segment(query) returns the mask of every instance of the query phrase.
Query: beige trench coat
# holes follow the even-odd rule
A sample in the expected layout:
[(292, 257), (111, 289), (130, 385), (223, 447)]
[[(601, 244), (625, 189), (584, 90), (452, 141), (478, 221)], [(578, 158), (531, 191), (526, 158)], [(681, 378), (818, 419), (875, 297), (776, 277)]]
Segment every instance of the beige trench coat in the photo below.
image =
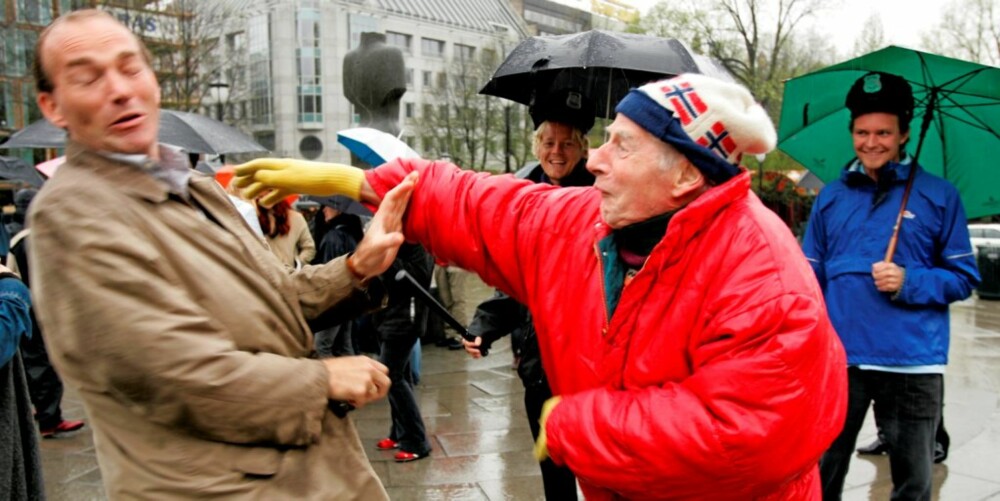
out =
[(65, 380), (80, 392), (90, 420), (105, 487), (111, 499), (189, 499), (193, 498), (284, 499), (386, 499), (386, 494), (367, 460), (351, 420), (338, 418), (327, 410), (327, 371), (321, 362), (308, 358), (314, 338), (305, 322), (354, 290), (342, 259), (289, 274), (249, 228), (212, 178), (195, 174), (189, 185), (192, 198), (203, 212), (170, 196), (158, 180), (134, 166), (112, 161), (72, 143), (67, 147), (67, 161), (38, 194), (29, 218), (32, 229), (31, 261), (37, 315), (42, 325), (53, 362)]

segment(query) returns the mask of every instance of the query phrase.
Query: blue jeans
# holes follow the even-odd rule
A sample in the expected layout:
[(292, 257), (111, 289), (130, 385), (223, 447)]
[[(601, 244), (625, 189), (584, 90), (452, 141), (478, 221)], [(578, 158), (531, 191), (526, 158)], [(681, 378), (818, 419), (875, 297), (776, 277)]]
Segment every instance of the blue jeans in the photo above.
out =
[(869, 404), (874, 403), (873, 410), (880, 437), (888, 447), (891, 473), (893, 483), (892, 500), (931, 500), (932, 471), (936, 430), (941, 416), (941, 406), (943, 378), (941, 374), (905, 374), (866, 370), (851, 366), (848, 370), (849, 387), (847, 416), (843, 430), (822, 458), (820, 464), (824, 501), (839, 501), (849, 465)]

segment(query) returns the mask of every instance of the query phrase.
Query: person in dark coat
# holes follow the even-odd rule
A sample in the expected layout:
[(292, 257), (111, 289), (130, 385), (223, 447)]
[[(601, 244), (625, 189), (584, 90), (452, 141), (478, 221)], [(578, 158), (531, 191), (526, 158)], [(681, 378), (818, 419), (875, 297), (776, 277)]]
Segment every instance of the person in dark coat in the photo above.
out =
[(0, 499), (33, 500), (44, 499), (44, 487), (36, 433), (31, 413), (31, 407), (23, 365), (18, 350), (19, 339), (32, 336), (29, 293), (27, 287), (8, 269), (0, 264)]
[(372, 322), (379, 337), (381, 354), (378, 360), (389, 368), (389, 375), (392, 382), (388, 395), (391, 411), (392, 422), (389, 436), (376, 444), (379, 450), (399, 449), (393, 458), (397, 462), (406, 462), (421, 459), (430, 454), (431, 447), (415, 396), (411, 377), (411, 354), (419, 338), (420, 329), (411, 312), (412, 292), (406, 285), (393, 279), (400, 270), (406, 270), (424, 289), (429, 288), (434, 259), (420, 245), (405, 243), (400, 248), (398, 256), (383, 277), (388, 297), (388, 308), (371, 314)]
[(24, 229), (25, 219), (29, 205), (37, 193), (37, 189), (27, 188), (16, 191), (13, 199), (15, 210), (11, 217), (10, 221), (6, 225), (6, 229), (11, 239)]
[[(32, 307), (30, 313), (33, 336), (21, 338), (20, 347), (31, 400), (35, 411), (34, 417), (43, 438), (52, 438), (60, 434), (76, 431), (84, 427), (85, 423), (81, 420), (65, 420), (62, 415), (61, 404), (64, 389), (62, 381), (50, 361), (41, 330)], [(14, 199), (16, 208), (13, 221), (7, 226), (13, 236), (11, 240), (9, 256), (7, 261), (11, 269), (20, 275), (25, 285), (31, 287), (31, 276), (27, 257), (29, 248), (30, 232), (24, 225), (24, 218), (37, 190), (24, 188), (16, 193)]]
[[(532, 107), (530, 113), (537, 129), (534, 138), (534, 153), (540, 162), (521, 169), (515, 176), (536, 182), (561, 186), (591, 186), (595, 177), (585, 168), (588, 142), (586, 134), (594, 123), (594, 111), (588, 100), (579, 93), (571, 91), (558, 91), (541, 101), (542, 105)], [(543, 369), (536, 332), (527, 307), (498, 290), (494, 296), (478, 306), (469, 331), (480, 339), (475, 342), (464, 342), (471, 355), (478, 356), (481, 348), (488, 347), (499, 338), (508, 334), (512, 335), (512, 347), (517, 357), (517, 370), (525, 389), (524, 403), (533, 439), (538, 439), (540, 429), (539, 420), (544, 402), (553, 396)], [(540, 463), (546, 500), (573, 500), (577, 498), (575, 477), (569, 469), (555, 465), (549, 458)]]
[[(314, 240), (319, 242), (316, 255), (313, 260), (313, 264), (322, 264), (354, 251), (358, 243), (363, 237), (363, 224), (360, 216), (343, 211), (352, 201), (346, 197), (335, 196), (314, 199), (320, 204), (321, 208), (314, 222)], [(356, 322), (354, 320), (317, 331), (314, 335), (315, 348), (320, 357), (348, 356), (360, 353), (355, 347), (353, 339)]]

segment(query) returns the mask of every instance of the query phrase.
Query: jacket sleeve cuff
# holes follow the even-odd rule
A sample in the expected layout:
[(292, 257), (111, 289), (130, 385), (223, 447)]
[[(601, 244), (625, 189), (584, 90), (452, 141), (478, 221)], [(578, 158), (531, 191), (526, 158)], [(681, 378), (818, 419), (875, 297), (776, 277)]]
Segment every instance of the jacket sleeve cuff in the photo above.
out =
[(903, 271), (903, 275), (901, 280), (900, 287), (889, 297), (893, 301), (900, 301), (905, 287), (907, 282), (907, 272), (906, 268), (901, 266), (901, 270)]

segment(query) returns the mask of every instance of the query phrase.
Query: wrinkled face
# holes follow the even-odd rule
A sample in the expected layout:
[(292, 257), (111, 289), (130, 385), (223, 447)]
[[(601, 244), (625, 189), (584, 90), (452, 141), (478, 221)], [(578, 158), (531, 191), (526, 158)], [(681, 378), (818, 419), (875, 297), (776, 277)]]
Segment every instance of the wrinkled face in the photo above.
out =
[(135, 154), (143, 153), (155, 157), (159, 115), (160, 91), (154, 73), (144, 58), (138, 40), (129, 30), (112, 19), (94, 17), (64, 23), (50, 32), (41, 49), (46, 73), (53, 85), (52, 92), (39, 92), (38, 102), (43, 114), (54, 124), (68, 130), (69, 137), (91, 149), (109, 152)]
[(618, 229), (676, 209), (682, 205), (673, 194), (679, 169), (669, 166), (665, 159), (666, 155), (679, 153), (668, 151), (669, 147), (623, 114), (618, 114), (615, 120), (608, 128), (609, 140), (599, 148), (591, 151), (587, 167), (596, 177), (594, 185), (600, 192), (602, 197), (600, 210), (603, 220), (613, 228)]
[(562, 123), (549, 121), (545, 124), (537, 146), (535, 152), (546, 175), (557, 185), (561, 184), (561, 180), (570, 174), (575, 166), (584, 155), (584, 145), (574, 138), (574, 131), (573, 127)]
[(898, 115), (893, 114), (878, 112), (861, 115), (854, 120), (852, 131), (852, 136), (855, 153), (865, 169), (870, 175), (891, 161), (899, 161), (901, 146), (909, 137), (909, 132), (905, 133), (900, 132)]

